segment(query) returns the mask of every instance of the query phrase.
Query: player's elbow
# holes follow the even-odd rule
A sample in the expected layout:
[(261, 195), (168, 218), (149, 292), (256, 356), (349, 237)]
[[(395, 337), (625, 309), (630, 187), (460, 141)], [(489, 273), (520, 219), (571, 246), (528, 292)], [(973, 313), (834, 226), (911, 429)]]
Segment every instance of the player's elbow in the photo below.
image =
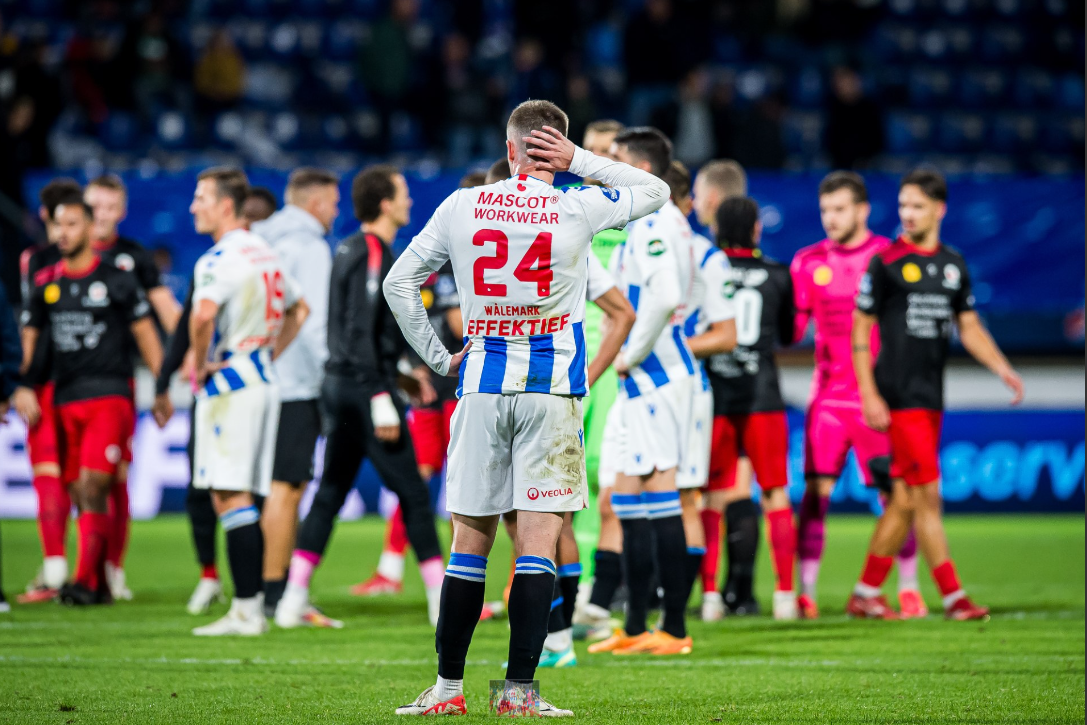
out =
[(728, 353), (735, 349), (738, 342), (736, 325), (734, 319), (718, 323), (719, 332), (721, 340), (721, 348), (720, 353)]

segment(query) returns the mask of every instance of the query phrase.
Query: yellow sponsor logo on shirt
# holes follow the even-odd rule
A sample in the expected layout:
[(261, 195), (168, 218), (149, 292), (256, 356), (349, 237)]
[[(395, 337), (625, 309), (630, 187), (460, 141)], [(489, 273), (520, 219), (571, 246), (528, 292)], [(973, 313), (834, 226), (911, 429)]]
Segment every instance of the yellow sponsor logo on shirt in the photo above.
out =
[(902, 275), (904, 280), (908, 283), (915, 283), (921, 280), (922, 276), (922, 273), (919, 267), (913, 263), (906, 263), (902, 269)]
[(833, 271), (828, 265), (821, 265), (813, 272), (813, 280), (816, 285), (821, 286), (825, 286), (829, 285), (833, 277)]
[(52, 283), (45, 287), (44, 292), (44, 299), (47, 304), (53, 304), (59, 301), (60, 297), (60, 290), (59, 285)]

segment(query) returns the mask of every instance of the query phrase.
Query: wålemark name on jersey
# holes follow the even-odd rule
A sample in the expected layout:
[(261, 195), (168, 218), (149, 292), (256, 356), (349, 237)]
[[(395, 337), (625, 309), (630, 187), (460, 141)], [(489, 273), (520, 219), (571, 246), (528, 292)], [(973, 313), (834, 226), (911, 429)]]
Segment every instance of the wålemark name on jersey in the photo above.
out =
[(523, 196), (510, 193), (480, 192), (474, 210), (474, 217), (479, 220), (529, 224), (557, 224), (559, 220), (559, 212), (546, 212), (548, 204), (557, 205), (559, 195)]

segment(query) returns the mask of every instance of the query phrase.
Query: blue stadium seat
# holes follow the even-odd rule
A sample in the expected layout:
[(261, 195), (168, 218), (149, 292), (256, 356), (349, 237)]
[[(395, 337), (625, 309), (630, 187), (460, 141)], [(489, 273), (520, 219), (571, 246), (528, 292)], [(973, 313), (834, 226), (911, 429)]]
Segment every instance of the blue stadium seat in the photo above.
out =
[(727, 64), (736, 63), (743, 60), (743, 50), (741, 42), (734, 35), (720, 35), (713, 39), (713, 58), (717, 63)]
[(983, 60), (997, 62), (1010, 61), (1019, 57), (1026, 46), (1026, 39), (1023, 31), (1018, 27), (1011, 25), (994, 25), (986, 28), (982, 33), (979, 49), (979, 54)]
[(203, 8), (199, 9), (194, 8), (193, 17), (205, 17), (209, 19), (217, 19), (221, 20), (233, 17), (239, 13), (241, 9), (241, 0), (202, 0)]
[(993, 8), (996, 13), (1004, 18), (1013, 19), (1025, 13), (1027, 9), (1023, 0), (993, 0)]
[(906, 154), (917, 153), (925, 151), (931, 142), (933, 131), (933, 122), (931, 117), (925, 114), (908, 112), (893, 112), (887, 115), (886, 124), (886, 132), (888, 151), (895, 154)]
[(958, 18), (963, 17), (968, 15), (970, 11), (971, 0), (941, 0), (940, 4), (940, 8), (943, 13), (948, 16)]
[(334, 149), (342, 149), (346, 147), (349, 142), (351, 134), (351, 128), (349, 122), (343, 116), (335, 115), (325, 116), (321, 123), (321, 138), (322, 144), (325, 148)]
[(1084, 119), (1082, 115), (1054, 115), (1046, 117), (1042, 123), (1041, 132), (1041, 145), (1044, 150), (1057, 154), (1068, 154), (1082, 158), (1084, 150)]
[(268, 23), (261, 20), (244, 20), (239, 22), (232, 22), (229, 27), (231, 33), (239, 49), (247, 61), (253, 62), (263, 60), (268, 55), (269, 37), (270, 31)]
[(193, 134), (192, 121), (179, 111), (167, 111), (159, 115), (155, 122), (155, 139), (165, 147), (171, 149), (179, 149), (188, 148)]
[(1085, 93), (1084, 78), (1082, 74), (1072, 72), (1062, 75), (1058, 82), (1056, 96), (1057, 103), (1060, 107), (1070, 110), (1078, 110), (1082, 113), (1085, 106)]
[(315, 20), (311, 20), (298, 23), (298, 30), (299, 36), (298, 51), (300, 55), (310, 58), (316, 58), (320, 56), (326, 24)]
[(611, 67), (621, 65), (623, 52), (623, 41), (621, 32), (613, 23), (599, 22), (590, 27), (587, 32), (585, 46), (586, 60), (589, 67)]
[(945, 29), (948, 45), (948, 49), (950, 57), (960, 61), (970, 61), (975, 54), (978, 42), (975, 30), (968, 25), (963, 24), (947, 25)]
[(59, 18), (63, 16), (63, 4), (62, 0), (23, 0), (21, 9), (17, 10), (13, 15), (14, 17), (25, 16), (40, 18)]
[(931, 28), (919, 34), (918, 41), (918, 49), (923, 56), (932, 60), (941, 60), (947, 58), (951, 53), (951, 47), (949, 35), (943, 28)]
[(368, 20), (372, 20), (381, 16), (384, 6), (383, 0), (345, 0), (344, 16), (360, 19)]
[(1020, 68), (1016, 74), (1013, 95), (1016, 106), (1026, 109), (1035, 109), (1052, 105), (1055, 94), (1055, 80), (1051, 74), (1040, 68)]
[(793, 106), (801, 108), (813, 108), (820, 107), (824, 101), (826, 92), (823, 75), (819, 68), (812, 65), (806, 65), (798, 71), (789, 75), (790, 81), (790, 100)]
[(212, 133), (212, 141), (221, 148), (233, 148), (245, 133), (245, 121), (240, 113), (232, 111), (220, 114), (213, 122)]
[(956, 154), (976, 152), (983, 149), (986, 136), (986, 123), (983, 116), (976, 114), (952, 112), (941, 115), (938, 126), (938, 147), (943, 151)]
[(984, 68), (975, 68), (963, 72), (959, 77), (959, 85), (956, 100), (964, 105), (975, 108), (998, 108), (1006, 101), (1007, 88), (1006, 74), (1000, 70)]
[(367, 34), (368, 28), (364, 23), (355, 21), (333, 22), (324, 35), (324, 53), (327, 58), (333, 60), (355, 60), (358, 56), (360, 44)]
[(1030, 151), (1033, 147), (1038, 135), (1038, 121), (1033, 115), (1024, 113), (1001, 113), (996, 116), (990, 125), (989, 142), (989, 150), (1009, 154), (1015, 154)]
[(800, 154), (810, 157), (818, 154), (821, 150), (825, 119), (821, 113), (810, 111), (790, 111), (784, 117), (782, 130), (787, 152), (791, 154)]
[(271, 57), (281, 60), (293, 60), (299, 54), (300, 46), (300, 34), (298, 24), (288, 21), (273, 26), (267, 36), (268, 48)]
[(107, 119), (99, 128), (99, 137), (103, 144), (108, 150), (118, 152), (135, 151), (142, 147), (143, 141), (139, 122), (135, 114), (117, 111), (112, 111)]
[(909, 92), (911, 105), (915, 107), (942, 107), (946, 105), (951, 96), (953, 89), (953, 81), (951, 73), (941, 68), (926, 66), (920, 66), (911, 69), (909, 77)]

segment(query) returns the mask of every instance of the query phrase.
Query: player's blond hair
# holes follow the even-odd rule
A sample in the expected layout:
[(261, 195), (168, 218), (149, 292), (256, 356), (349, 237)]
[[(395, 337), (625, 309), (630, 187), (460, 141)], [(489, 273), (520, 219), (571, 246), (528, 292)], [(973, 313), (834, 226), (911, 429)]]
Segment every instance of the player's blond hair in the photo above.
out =
[(698, 173), (698, 177), (720, 192), (724, 198), (743, 197), (747, 195), (747, 176), (742, 166), (736, 161), (729, 159), (721, 159), (708, 162), (702, 166)]
[(333, 173), (323, 169), (311, 167), (302, 167), (295, 170), (290, 174), (284, 196), (286, 202), (290, 204), (302, 203), (309, 192), (316, 188), (339, 185), (339, 177)]

